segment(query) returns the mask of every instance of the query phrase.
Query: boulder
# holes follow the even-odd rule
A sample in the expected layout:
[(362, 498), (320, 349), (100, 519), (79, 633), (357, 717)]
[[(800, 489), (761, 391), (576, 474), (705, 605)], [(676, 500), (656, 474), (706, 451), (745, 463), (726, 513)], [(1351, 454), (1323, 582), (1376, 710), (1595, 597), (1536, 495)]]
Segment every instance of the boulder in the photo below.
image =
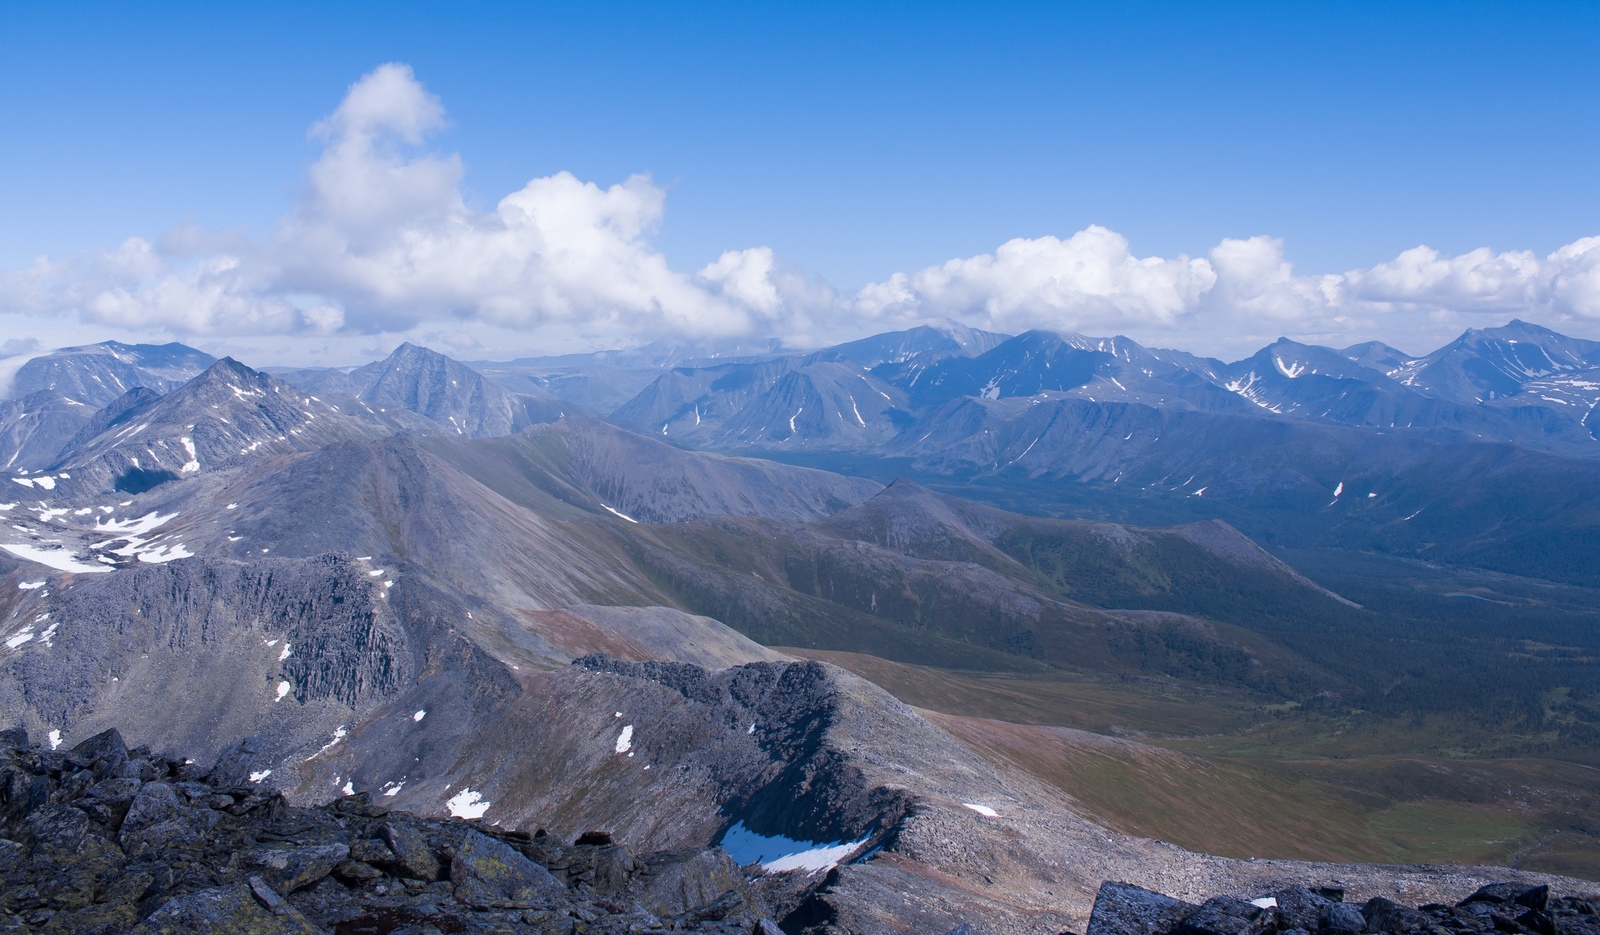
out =
[(1105, 882), (1099, 889), (1093, 907), (1087, 929), (1088, 935), (1165, 935), (1175, 929), (1182, 920), (1197, 910), (1197, 906), (1131, 884), (1116, 882)]
[(629, 889), (629, 895), (650, 912), (663, 917), (676, 917), (695, 908), (715, 902), (730, 891), (744, 892), (744, 878), (737, 864), (720, 848), (665, 852), (646, 856), (640, 863), (640, 869)]
[(468, 831), (458, 845), (450, 866), (450, 879), (455, 885), (456, 900), (476, 908), (546, 908), (565, 900), (567, 890), (543, 867), (534, 863), (510, 846), (475, 831)]
[(1374, 897), (1363, 906), (1361, 911), (1366, 921), (1366, 931), (1370, 933), (1387, 933), (1387, 935), (1403, 935), (1423, 930), (1428, 924), (1427, 918), (1417, 910), (1397, 904), (1381, 897)]
[(233, 868), (259, 877), (276, 892), (286, 895), (320, 880), (327, 876), (348, 857), (350, 849), (342, 844), (294, 847), (257, 848), (235, 854)]
[(171, 898), (145, 920), (131, 930), (130, 935), (316, 935), (317, 931), (300, 913), (285, 904), (278, 915), (264, 906), (244, 883), (201, 890)]
[(91, 771), (97, 781), (113, 777), (129, 759), (127, 748), (119, 732), (113, 727), (76, 744), (70, 752), (70, 758)]
[(1277, 914), (1275, 909), (1263, 908), (1233, 897), (1217, 896), (1208, 900), (1192, 913), (1185, 917), (1175, 930), (1180, 935), (1253, 935), (1276, 928)]
[(387, 822), (378, 829), (378, 837), (392, 851), (396, 863), (404, 876), (428, 882), (440, 879), (441, 867), (426, 839), (422, 834), (403, 822)]
[(1294, 886), (1272, 894), (1281, 917), (1289, 926), (1311, 932), (1317, 931), (1322, 925), (1322, 921), (1335, 903), (1302, 886)]
[(1529, 888), (1523, 884), (1507, 882), (1484, 885), (1460, 903), (1461, 906), (1478, 902), (1494, 905), (1513, 904), (1531, 910), (1543, 910), (1547, 907), (1549, 895), (1549, 887), (1544, 885)]
[(1319, 930), (1330, 935), (1355, 935), (1366, 930), (1366, 919), (1362, 912), (1355, 907), (1341, 902), (1334, 902), (1319, 919)]

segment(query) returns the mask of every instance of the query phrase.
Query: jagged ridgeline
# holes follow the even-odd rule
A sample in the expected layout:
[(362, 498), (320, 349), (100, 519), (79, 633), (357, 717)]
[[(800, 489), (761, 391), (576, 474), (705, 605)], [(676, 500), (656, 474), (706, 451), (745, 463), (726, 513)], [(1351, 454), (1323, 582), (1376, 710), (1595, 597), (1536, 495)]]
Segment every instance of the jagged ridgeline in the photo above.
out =
[[(410, 344), (363, 368), (268, 373), (178, 347), (99, 345), (44, 354), (18, 369), (0, 508), (0, 722), (18, 725), (4, 802), (84, 830), (78, 844), (123, 868), (139, 925), (175, 897), (268, 912), (284, 898), (314, 925), (345, 933), (452, 927), (390, 914), (379, 896), (451, 906), (524, 929), (663, 923), (754, 926), (763, 913), (792, 932), (1082, 932), (1101, 881), (1112, 877), (1188, 900), (1341, 879), (1365, 899), (1420, 893), (1458, 900), (1488, 882), (1582, 886), (1529, 872), (1296, 863), (1293, 859), (1508, 863), (1584, 876), (1597, 871), (1572, 758), (1596, 746), (1595, 597), (1582, 583), (1594, 520), (1587, 422), (1529, 394), (1581, 402), (1594, 348), (1516, 324), (1505, 334), (1475, 333), (1426, 360), (1371, 346), (1338, 352), (1281, 342), (1233, 366), (1111, 339), (919, 329), (809, 354), (709, 358), (671, 349), (471, 367)], [(250, 848), (347, 847), (315, 880), (262, 894), (245, 877), (167, 878), (141, 865), (98, 800), (157, 787), (162, 804), (249, 821)], [(554, 872), (513, 829), (546, 830), (554, 843), (602, 829), (630, 854), (607, 889), (553, 907), (471, 906), (451, 875), (469, 825), (474, 833)], [(18, 814), (5, 900), (21, 926), (54, 926), (109, 901), (37, 890), (39, 869), (58, 857)], [(638, 895), (661, 852), (704, 857), (715, 844), (731, 855), (738, 885), (657, 910)], [(374, 848), (386, 808), (421, 816), (438, 870), (410, 876)], [(131, 776), (94, 765), (112, 727), (142, 748)], [(1477, 817), (1457, 839), (1418, 841), (1441, 807)], [(1514, 816), (1483, 790), (1519, 783), (1540, 794)], [(1457, 775), (1441, 755), (1478, 757), (1461, 781), (1397, 777)], [(688, 918), (736, 889), (746, 908)], [(1485, 570), (1533, 562), (1548, 573), (1538, 580)]]

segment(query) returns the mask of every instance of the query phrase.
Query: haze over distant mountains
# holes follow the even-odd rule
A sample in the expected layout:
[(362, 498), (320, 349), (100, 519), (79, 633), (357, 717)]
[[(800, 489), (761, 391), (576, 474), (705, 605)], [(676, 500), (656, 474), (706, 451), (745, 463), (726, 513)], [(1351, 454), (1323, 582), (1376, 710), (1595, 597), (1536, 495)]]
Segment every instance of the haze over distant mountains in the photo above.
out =
[[(1335, 349), (1278, 341), (1233, 364), (1111, 337), (922, 327), (804, 353), (764, 352), (721, 358), (669, 348), (470, 365), (411, 344), (360, 368), (262, 371), (184, 347), (108, 344), (61, 349), (26, 361), (0, 414), (0, 711), (35, 735), (68, 746), (109, 726), (174, 755), (210, 759), (242, 735), (257, 737), (252, 768), (305, 802), (359, 789), (403, 807), (573, 833), (599, 826), (627, 828), (633, 846), (699, 847), (753, 832), (789, 856), (825, 850), (834, 872), (796, 881), (777, 907), (790, 931), (830, 932), (900, 898), (925, 906), (929, 926), (1045, 932), (1080, 923), (1103, 877), (1193, 894), (1312, 872), (1299, 864), (1212, 858), (1141, 834), (1242, 856), (1371, 859), (1367, 838), (1295, 837), (1278, 818), (1248, 814), (1155, 826), (1063, 765), (1111, 757), (1136, 789), (1204, 771), (1153, 742), (1300, 730), (1311, 750), (1381, 736), (1386, 750), (1509, 752), (1588, 750), (1600, 733), (1595, 616), (1600, 607), (1600, 347), (1515, 320), (1415, 358), (1378, 344)], [(1401, 884), (1431, 893), (1490, 876), (1344, 866), (1336, 872), (1378, 892)], [(1570, 829), (1524, 849), (1534, 868), (1594, 872), (1563, 848), (1595, 838)], [(1264, 829), (1261, 849), (1232, 845), (1227, 821)], [(1304, 806), (1293, 782), (1263, 779), (1261, 788)]]

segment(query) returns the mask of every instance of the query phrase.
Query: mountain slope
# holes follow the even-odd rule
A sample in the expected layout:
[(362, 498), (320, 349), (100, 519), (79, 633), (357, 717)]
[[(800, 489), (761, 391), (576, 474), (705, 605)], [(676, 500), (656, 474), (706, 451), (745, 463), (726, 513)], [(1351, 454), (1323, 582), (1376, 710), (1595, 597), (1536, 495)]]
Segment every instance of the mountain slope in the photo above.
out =
[(52, 390), (40, 390), (17, 400), (0, 400), (0, 470), (37, 470), (51, 465), (62, 448), (93, 416), (95, 410), (88, 405), (68, 398)]
[(512, 434), (537, 421), (544, 421), (545, 404), (535, 404), (531, 412), (528, 397), (509, 392), (469, 366), (430, 349), (404, 342), (386, 359), (346, 371), (337, 369), (279, 370), (279, 378), (316, 394), (351, 398), (380, 413), (403, 409), (438, 423), (446, 432), (473, 437), (488, 437)]
[(290, 385), (225, 358), (168, 395), (153, 398), (136, 390), (122, 405), (114, 401), (115, 417), (91, 423), (92, 434), (81, 433), (63, 448), (51, 469), (69, 473), (76, 487), (89, 490), (137, 492), (184, 475), (208, 471), (245, 459), (310, 450), (347, 439), (382, 437), (416, 423), (372, 412), (341, 412), (338, 407), (301, 393)]
[(112, 340), (100, 344), (62, 348), (27, 361), (17, 372), (11, 390), (13, 398), (18, 399), (42, 390), (48, 390), (97, 409), (138, 386), (163, 394), (192, 378), (217, 361), (211, 355), (175, 342), (164, 345), (127, 345)]
[(803, 357), (794, 357), (753, 364), (733, 364), (699, 369), (679, 368), (664, 374), (611, 416), (613, 422), (643, 434), (658, 435), (680, 444), (725, 448), (792, 443), (816, 447), (863, 448), (886, 442), (907, 422), (905, 394), (865, 373), (859, 364), (831, 351)]
[(1515, 319), (1501, 328), (1470, 329), (1454, 341), (1423, 358), (1407, 364), (1394, 375), (1400, 381), (1446, 399), (1473, 403), (1515, 396), (1526, 383), (1565, 372), (1600, 368), (1600, 342), (1571, 338), (1542, 327)]

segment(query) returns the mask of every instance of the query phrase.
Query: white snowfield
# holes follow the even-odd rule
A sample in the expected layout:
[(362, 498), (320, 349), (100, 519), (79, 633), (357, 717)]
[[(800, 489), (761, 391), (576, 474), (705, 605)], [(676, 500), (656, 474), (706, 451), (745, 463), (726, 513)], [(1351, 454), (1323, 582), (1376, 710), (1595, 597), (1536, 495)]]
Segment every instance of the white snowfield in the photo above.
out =
[(481, 794), (469, 788), (464, 788), (445, 803), (452, 816), (465, 819), (481, 819), (492, 803), (482, 799)]
[(805, 842), (781, 836), (766, 836), (758, 834), (745, 827), (741, 821), (732, 826), (724, 835), (720, 845), (739, 865), (758, 864), (768, 872), (803, 870), (811, 874), (827, 871), (848, 858), (868, 841), (867, 835), (855, 842)]
[(631, 724), (624, 726), (615, 743), (615, 753), (620, 754), (626, 753), (631, 749), (632, 743), (633, 727)]
[(0, 543), (0, 547), (20, 558), (61, 571), (77, 573), (106, 573), (114, 570), (104, 565), (87, 563), (77, 560), (70, 551), (62, 547), (48, 548), (29, 543)]
[(999, 817), (997, 812), (993, 807), (975, 803), (962, 803), (963, 806), (986, 817), (994, 818)]

